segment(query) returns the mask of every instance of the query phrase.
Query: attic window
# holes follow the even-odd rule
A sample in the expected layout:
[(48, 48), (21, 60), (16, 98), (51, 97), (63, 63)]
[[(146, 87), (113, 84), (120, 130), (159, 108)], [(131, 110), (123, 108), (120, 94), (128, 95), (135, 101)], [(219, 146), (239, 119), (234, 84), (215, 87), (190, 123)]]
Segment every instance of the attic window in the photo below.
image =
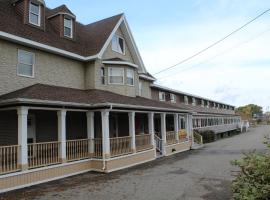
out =
[(125, 54), (125, 44), (124, 39), (116, 35), (115, 34), (112, 40), (112, 50), (122, 54)]
[(72, 38), (73, 36), (73, 30), (72, 19), (65, 17), (64, 20), (64, 36), (67, 37)]
[(165, 101), (165, 92), (159, 92), (159, 100), (161, 101)]
[(40, 5), (35, 4), (31, 2), (30, 1), (29, 10), (29, 23), (37, 26), (40, 26), (41, 12)]
[(172, 103), (176, 103), (176, 95), (171, 93), (170, 96), (170, 100)]

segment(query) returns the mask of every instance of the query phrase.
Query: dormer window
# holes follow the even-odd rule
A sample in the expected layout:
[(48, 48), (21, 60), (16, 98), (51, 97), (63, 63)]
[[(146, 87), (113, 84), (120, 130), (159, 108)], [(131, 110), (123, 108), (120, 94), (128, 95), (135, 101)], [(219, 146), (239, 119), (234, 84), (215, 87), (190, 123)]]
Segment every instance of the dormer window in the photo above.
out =
[(41, 12), (40, 5), (32, 3), (33, 2), (30, 2), (29, 9), (29, 23), (37, 26), (40, 26), (41, 18)]
[(189, 102), (188, 103), (189, 99), (188, 101), (188, 96), (184, 96), (184, 102), (187, 106)]
[(201, 107), (204, 107), (204, 100), (202, 98), (201, 103)]
[(65, 17), (64, 18), (64, 35), (65, 37), (72, 38), (73, 36), (73, 28), (72, 19)]
[(114, 35), (113, 39), (112, 40), (112, 50), (121, 54), (125, 54), (125, 44), (124, 39), (118, 36), (119, 35)]
[(196, 99), (194, 98), (192, 98), (192, 105), (195, 106), (196, 106)]
[(159, 100), (161, 101), (165, 101), (165, 92), (159, 92)]
[(170, 96), (170, 100), (172, 103), (176, 103), (176, 95), (171, 93)]

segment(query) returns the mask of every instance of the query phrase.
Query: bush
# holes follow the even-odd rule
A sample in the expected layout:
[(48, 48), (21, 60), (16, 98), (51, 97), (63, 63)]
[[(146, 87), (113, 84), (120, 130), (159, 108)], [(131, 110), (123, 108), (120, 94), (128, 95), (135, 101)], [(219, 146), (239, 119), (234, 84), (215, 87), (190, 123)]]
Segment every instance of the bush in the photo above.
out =
[(201, 135), (202, 135), (204, 143), (209, 143), (215, 141), (215, 133), (212, 131), (204, 131), (199, 133)]
[(233, 182), (232, 188), (233, 192), (233, 200), (270, 200), (270, 141), (268, 137), (266, 144), (268, 147), (268, 152), (264, 153), (259, 153), (253, 152), (245, 155), (243, 159), (233, 161), (232, 164), (239, 167), (240, 171), (236, 178)]

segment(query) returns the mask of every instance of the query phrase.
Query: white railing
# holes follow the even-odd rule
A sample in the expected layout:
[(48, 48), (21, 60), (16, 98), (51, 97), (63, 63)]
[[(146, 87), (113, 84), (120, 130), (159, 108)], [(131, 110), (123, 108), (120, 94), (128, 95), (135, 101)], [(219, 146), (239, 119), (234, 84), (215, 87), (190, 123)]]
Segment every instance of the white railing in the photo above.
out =
[(166, 135), (166, 140), (167, 144), (173, 144), (177, 143), (176, 136), (175, 132), (173, 131), (169, 131), (171, 132), (167, 132)]
[(94, 150), (94, 154), (92, 156), (95, 158), (101, 159), (103, 155), (103, 149), (102, 142), (102, 138), (94, 138), (93, 140)]
[(12, 146), (0, 146), (0, 174), (10, 173), (13, 172), (21, 170), (18, 164), (18, 154), (20, 150), (20, 146), (18, 145), (14, 145)]
[(145, 150), (150, 149), (153, 147), (151, 143), (151, 135), (149, 134), (145, 134), (143, 135), (136, 135), (136, 149), (137, 151), (141, 151)]
[(123, 155), (132, 153), (131, 144), (131, 137), (129, 136), (125, 137), (110, 138), (110, 153), (111, 157), (114, 157)]
[(57, 164), (61, 162), (59, 154), (60, 144), (60, 142), (56, 141), (58, 142), (35, 143), (33, 144), (28, 144), (28, 162), (29, 168), (33, 168), (42, 167), (50, 165)]
[(89, 150), (90, 140), (88, 139), (80, 139), (78, 140), (68, 140), (66, 143), (66, 145), (67, 161), (71, 161), (84, 159), (89, 158)]
[(156, 135), (154, 136), (155, 140), (156, 148), (159, 152), (162, 152), (163, 148), (162, 139), (160, 138)]

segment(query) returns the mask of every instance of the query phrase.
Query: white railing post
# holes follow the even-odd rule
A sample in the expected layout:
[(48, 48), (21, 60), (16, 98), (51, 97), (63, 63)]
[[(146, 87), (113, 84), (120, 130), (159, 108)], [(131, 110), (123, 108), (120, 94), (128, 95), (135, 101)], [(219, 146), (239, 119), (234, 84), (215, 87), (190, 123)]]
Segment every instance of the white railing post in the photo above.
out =
[(178, 114), (174, 114), (174, 128), (175, 134), (176, 142), (179, 143), (179, 133), (178, 135), (179, 131), (179, 115)]
[(20, 149), (18, 151), (18, 164), (22, 170), (27, 170), (28, 168), (28, 156), (27, 131), (27, 124), (28, 108), (24, 107), (20, 107), (17, 109), (18, 121), (18, 144), (20, 147)]
[(162, 154), (165, 155), (166, 155), (166, 148), (165, 148), (167, 143), (166, 136), (166, 113), (162, 113), (160, 114), (161, 116), (161, 133), (162, 139), (161, 137), (162, 141)]
[(149, 133), (151, 136), (151, 144), (154, 148), (155, 146), (155, 141), (154, 134), (155, 136), (154, 125), (154, 113), (152, 112), (150, 113), (148, 113), (148, 123)]
[(60, 143), (59, 153), (59, 157), (61, 162), (64, 163), (66, 162), (66, 110), (61, 110), (57, 112), (58, 120), (58, 140)]
[(136, 151), (136, 144), (135, 129), (135, 112), (130, 112), (128, 113), (129, 119), (129, 134), (131, 137), (131, 149), (134, 154)]
[(92, 157), (94, 153), (94, 112), (90, 111), (89, 110), (86, 114), (87, 118), (87, 130), (88, 146), (88, 152), (90, 157)]
[(102, 142), (103, 146), (102, 144), (103, 154), (103, 158), (109, 158), (110, 156), (110, 141), (109, 124), (109, 111), (105, 111), (107, 110), (101, 112), (102, 120)]

